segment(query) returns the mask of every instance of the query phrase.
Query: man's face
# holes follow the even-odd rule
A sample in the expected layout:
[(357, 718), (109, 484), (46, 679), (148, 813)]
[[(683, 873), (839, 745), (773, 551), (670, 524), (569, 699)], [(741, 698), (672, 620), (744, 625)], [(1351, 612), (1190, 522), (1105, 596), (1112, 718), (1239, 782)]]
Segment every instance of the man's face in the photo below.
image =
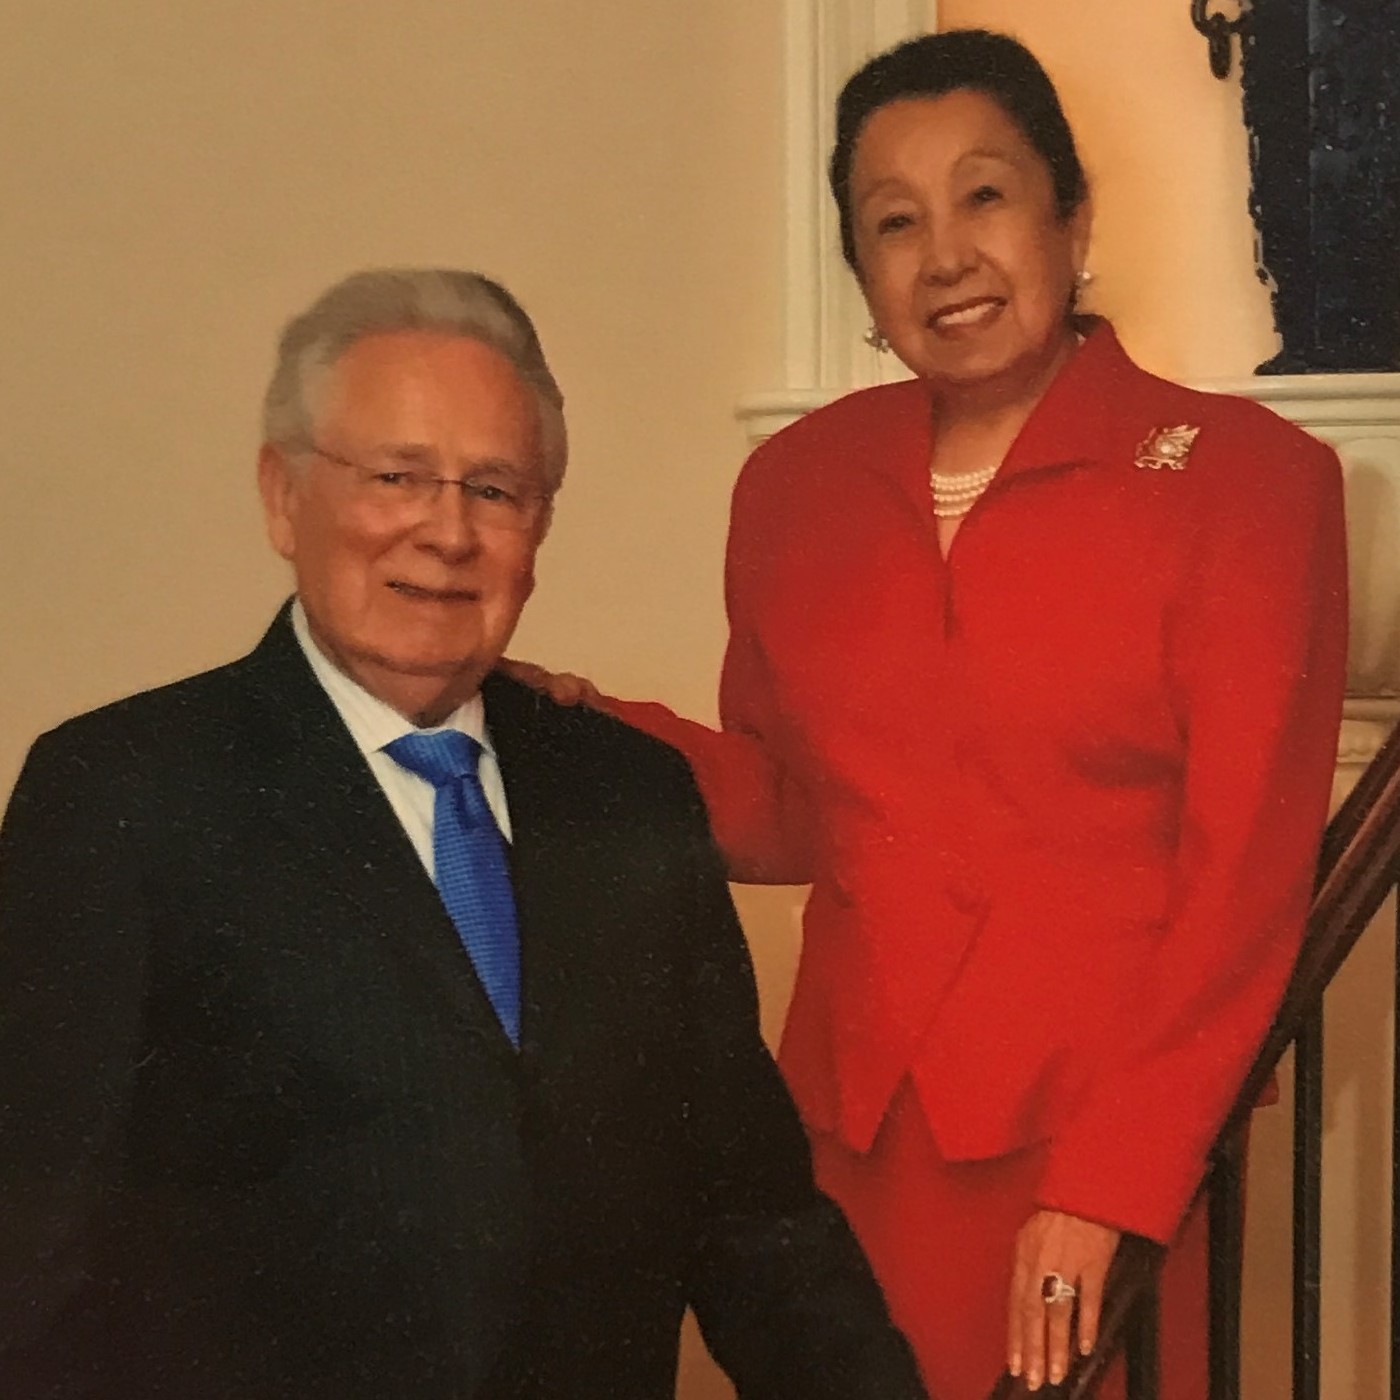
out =
[[(538, 407), (534, 393), (503, 355), (482, 343), (438, 333), (411, 331), (365, 337), (340, 356), (323, 389), (308, 450), (265, 445), (259, 460), (260, 485), (271, 542), (291, 564), (314, 639), (335, 663), (368, 691), (419, 723), (437, 723), (474, 692), (505, 650), (533, 584), (533, 561), (549, 519)], [(428, 475), (472, 483), (473, 491), (425, 484)], [(514, 498), (525, 503), (515, 514), (501, 503)]]

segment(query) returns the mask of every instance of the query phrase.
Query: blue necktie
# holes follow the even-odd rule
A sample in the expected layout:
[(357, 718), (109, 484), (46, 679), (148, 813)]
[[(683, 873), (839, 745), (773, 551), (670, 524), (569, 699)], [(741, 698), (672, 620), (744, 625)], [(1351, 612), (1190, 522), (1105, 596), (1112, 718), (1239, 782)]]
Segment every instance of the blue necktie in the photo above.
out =
[(429, 733), (411, 733), (385, 746), (385, 752), (399, 764), (432, 784), (436, 788), (433, 837), (435, 881), (445, 906), (507, 1035), (518, 1048), (520, 1037), (520, 957), (515, 905), (504, 840), (486, 801), (477, 770), (482, 749), (475, 739), (455, 729)]

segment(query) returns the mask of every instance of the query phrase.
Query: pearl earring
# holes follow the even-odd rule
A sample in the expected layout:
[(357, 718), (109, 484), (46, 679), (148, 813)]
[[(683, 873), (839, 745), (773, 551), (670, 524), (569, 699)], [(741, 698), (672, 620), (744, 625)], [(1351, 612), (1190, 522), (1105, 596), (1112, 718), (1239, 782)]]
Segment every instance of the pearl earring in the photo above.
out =
[(891, 349), (890, 344), (873, 320), (863, 337), (865, 343), (879, 353), (886, 353)]

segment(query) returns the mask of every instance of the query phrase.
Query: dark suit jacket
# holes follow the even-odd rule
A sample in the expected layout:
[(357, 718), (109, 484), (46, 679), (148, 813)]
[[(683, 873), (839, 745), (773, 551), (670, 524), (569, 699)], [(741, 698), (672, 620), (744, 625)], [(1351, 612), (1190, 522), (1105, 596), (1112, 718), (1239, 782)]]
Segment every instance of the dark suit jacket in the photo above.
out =
[(500, 676), (484, 692), (516, 829), (512, 856), (523, 944), (524, 1048), (506, 1042), (422, 864), (297, 646), (285, 614), (245, 660), (70, 721), (35, 743), (0, 831), (0, 1395), (98, 1400), (466, 1400), (673, 1395), (678, 1324), (687, 1302), (745, 1397), (921, 1396), (909, 1356), (839, 1212), (814, 1189), (800, 1125), (758, 1034), (751, 969), (685, 764), (673, 751), (593, 711), (562, 709)]

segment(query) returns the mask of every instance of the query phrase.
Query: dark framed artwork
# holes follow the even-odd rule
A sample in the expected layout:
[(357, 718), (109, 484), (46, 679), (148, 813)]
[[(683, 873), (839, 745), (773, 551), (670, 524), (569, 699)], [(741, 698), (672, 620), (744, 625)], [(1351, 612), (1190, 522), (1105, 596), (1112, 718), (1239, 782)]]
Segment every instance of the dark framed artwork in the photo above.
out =
[[(1261, 373), (1400, 370), (1400, 95), (1400, 0), (1252, 0), (1235, 25), (1242, 34), (1244, 117), (1250, 136), (1251, 208), (1257, 230), (1260, 275), (1271, 287), (1281, 350), (1257, 369)], [(1212, 62), (1219, 56), (1220, 40), (1212, 38)]]

